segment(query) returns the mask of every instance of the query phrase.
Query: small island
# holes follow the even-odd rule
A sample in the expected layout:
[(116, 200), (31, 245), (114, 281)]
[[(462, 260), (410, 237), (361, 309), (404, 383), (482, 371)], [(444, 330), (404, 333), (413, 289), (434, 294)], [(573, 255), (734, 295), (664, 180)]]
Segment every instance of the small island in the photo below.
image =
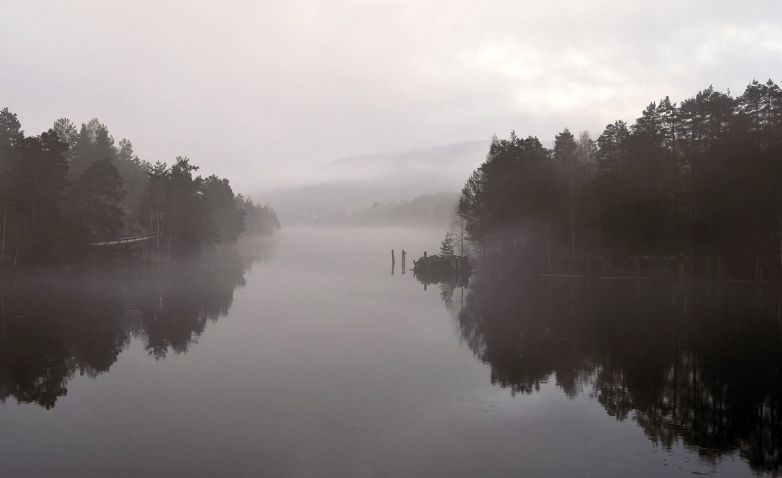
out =
[(462, 250), (462, 255), (457, 255), (455, 251), (453, 234), (449, 232), (445, 236), (440, 247), (440, 254), (429, 255), (425, 251), (423, 256), (414, 261), (413, 273), (421, 282), (428, 283), (438, 283), (447, 282), (466, 283), (471, 273), (471, 267), (468, 258)]

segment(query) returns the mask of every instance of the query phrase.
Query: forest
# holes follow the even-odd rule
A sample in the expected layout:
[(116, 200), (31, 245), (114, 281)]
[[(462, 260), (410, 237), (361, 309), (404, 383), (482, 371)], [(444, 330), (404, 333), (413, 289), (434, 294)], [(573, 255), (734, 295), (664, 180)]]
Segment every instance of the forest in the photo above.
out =
[(473, 173), (464, 186), (457, 207), (458, 219), (476, 251), (507, 265), (535, 273), (609, 273), (635, 275), (661, 274), (716, 278), (782, 279), (782, 89), (772, 81), (752, 81), (738, 98), (710, 87), (677, 104), (668, 97), (648, 105), (632, 125), (620, 120), (608, 125), (595, 141), (587, 132), (576, 136), (567, 129), (557, 135), (552, 149), (545, 148), (536, 137), (522, 138), (512, 131), (508, 139), (493, 139), (486, 161)]
[(159, 162), (153, 164), (141, 159), (134, 153), (132, 143), (125, 138), (116, 143), (105, 125), (95, 118), (79, 128), (67, 118), (57, 119), (50, 129), (37, 136), (26, 136), (16, 115), (4, 107), (0, 112), (0, 267), (41, 264), (83, 256), (94, 242), (132, 236), (154, 236), (154, 246), (172, 253), (193, 252), (215, 244), (235, 242), (242, 234), (266, 234), (280, 227), (277, 217), (271, 206), (255, 204), (252, 200), (234, 192), (228, 180), (212, 175), (205, 177), (196, 174), (199, 168), (186, 157), (177, 157), (171, 165)]

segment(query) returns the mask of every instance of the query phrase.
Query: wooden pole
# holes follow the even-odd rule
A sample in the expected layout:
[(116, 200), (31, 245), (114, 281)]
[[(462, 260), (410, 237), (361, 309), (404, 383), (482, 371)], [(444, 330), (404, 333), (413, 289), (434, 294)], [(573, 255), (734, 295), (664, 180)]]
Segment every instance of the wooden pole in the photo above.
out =
[(391, 249), (391, 254), (392, 268), (391, 272), (393, 276), (394, 273), (395, 267), (395, 254), (394, 249)]

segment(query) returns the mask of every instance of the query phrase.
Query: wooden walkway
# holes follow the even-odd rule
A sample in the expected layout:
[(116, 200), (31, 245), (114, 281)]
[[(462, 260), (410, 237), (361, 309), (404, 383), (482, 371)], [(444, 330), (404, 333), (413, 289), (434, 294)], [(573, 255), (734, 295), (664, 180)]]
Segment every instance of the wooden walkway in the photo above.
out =
[(148, 235), (146, 236), (134, 236), (116, 239), (116, 240), (94, 242), (90, 244), (90, 247), (97, 248), (101, 248), (121, 246), (140, 246), (149, 241), (153, 240), (156, 237), (153, 235)]

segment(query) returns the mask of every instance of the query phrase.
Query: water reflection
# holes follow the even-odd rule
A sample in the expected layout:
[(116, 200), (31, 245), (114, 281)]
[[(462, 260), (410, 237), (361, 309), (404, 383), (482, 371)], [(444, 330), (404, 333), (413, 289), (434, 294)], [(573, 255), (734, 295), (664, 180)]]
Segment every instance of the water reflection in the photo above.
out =
[(156, 359), (163, 359), (169, 352), (182, 353), (204, 331), (208, 323), (226, 314), (231, 306), (234, 290), (244, 284), (244, 275), (255, 262), (265, 258), (269, 248), (262, 253), (241, 253), (235, 248), (226, 248), (194, 258), (176, 260), (165, 264), (125, 266), (120, 268), (96, 268), (92, 270), (30, 273), (0, 281), (0, 402), (12, 398), (21, 403), (35, 403), (47, 408), (53, 407), (59, 398), (67, 394), (68, 383), (77, 373), (94, 377), (108, 371), (132, 339), (142, 340), (149, 354)]
[(780, 316), (782, 309), (782, 289), (778, 286), (741, 284), (683, 283), (678, 282), (563, 279), (522, 279), (508, 275), (484, 273), (471, 278), (463, 303), (454, 304), (453, 282), (442, 284), (444, 301), (457, 318), (463, 338), (475, 355), (491, 367), (491, 383), (510, 389), (513, 394), (529, 394), (538, 391), (542, 383), (553, 380), (569, 398), (588, 393), (610, 415), (621, 421), (634, 420), (652, 442), (670, 450), (677, 441), (698, 452), (704, 461), (716, 463), (721, 455), (737, 452), (757, 472), (779, 473), (782, 439), (782, 341), (780, 337)]
[(467, 286), (471, 273), (468, 268), (454, 273), (448, 270), (437, 269), (418, 271), (415, 275), (416, 279), (422, 284), (425, 290), (431, 285), (438, 285), (441, 297), (447, 308), (451, 310), (453, 306), (454, 293), (458, 288), (460, 291), (460, 306), (464, 298), (464, 288)]

